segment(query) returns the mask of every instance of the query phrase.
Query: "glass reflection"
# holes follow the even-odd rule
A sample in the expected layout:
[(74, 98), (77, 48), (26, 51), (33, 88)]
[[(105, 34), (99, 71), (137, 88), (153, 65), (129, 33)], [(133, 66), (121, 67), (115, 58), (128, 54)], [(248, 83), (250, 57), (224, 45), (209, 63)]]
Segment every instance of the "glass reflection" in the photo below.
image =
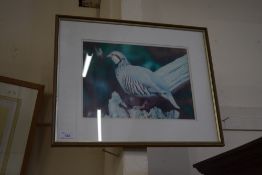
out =
[(98, 109), (97, 112), (97, 121), (98, 135), (98, 141), (101, 142), (102, 140), (102, 135), (101, 120), (101, 109)]
[(90, 64), (90, 63), (92, 59), (93, 55), (89, 56), (90, 55), (86, 54), (84, 65), (82, 73), (82, 77), (86, 77)]

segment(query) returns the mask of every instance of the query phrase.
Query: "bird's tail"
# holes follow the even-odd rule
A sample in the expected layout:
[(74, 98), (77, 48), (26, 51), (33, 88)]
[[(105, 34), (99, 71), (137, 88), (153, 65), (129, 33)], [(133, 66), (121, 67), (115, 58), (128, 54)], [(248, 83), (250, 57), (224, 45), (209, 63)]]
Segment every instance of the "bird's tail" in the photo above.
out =
[(154, 73), (166, 82), (168, 89), (172, 92), (174, 92), (182, 86), (187, 82), (189, 81), (190, 77), (188, 61), (188, 57), (189, 56), (185, 55), (168, 64), (162, 67), (155, 72)]

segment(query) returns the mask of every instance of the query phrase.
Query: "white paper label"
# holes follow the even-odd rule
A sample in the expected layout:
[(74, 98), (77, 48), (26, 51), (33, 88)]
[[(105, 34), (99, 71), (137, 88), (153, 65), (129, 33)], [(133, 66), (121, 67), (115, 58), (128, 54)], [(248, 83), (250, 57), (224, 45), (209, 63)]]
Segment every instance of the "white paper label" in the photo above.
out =
[(71, 132), (67, 131), (61, 131), (60, 134), (60, 139), (73, 139), (73, 136)]

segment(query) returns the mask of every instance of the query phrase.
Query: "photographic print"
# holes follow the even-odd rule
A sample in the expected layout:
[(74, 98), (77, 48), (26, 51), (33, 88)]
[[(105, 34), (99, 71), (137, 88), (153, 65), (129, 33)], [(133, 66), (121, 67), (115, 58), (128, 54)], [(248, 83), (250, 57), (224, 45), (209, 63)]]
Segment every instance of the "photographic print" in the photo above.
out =
[(83, 67), (86, 72), (83, 76), (83, 117), (97, 117), (96, 110), (101, 109), (102, 113), (102, 117), (113, 118), (168, 119), (195, 119), (193, 104), (188, 61), (188, 54), (186, 48), (177, 48), (150, 46), (127, 44), (99, 42), (83, 41)]

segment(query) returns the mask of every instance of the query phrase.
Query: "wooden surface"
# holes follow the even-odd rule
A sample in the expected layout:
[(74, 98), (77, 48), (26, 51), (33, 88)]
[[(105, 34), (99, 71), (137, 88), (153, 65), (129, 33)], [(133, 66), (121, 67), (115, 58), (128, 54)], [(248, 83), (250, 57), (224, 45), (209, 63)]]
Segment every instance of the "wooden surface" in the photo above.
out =
[(221, 154), (211, 158), (205, 160), (195, 164), (192, 166), (195, 168), (201, 173), (205, 175), (261, 175), (262, 173), (262, 137), (260, 138), (255, 140), (251, 142), (239, 147)]

